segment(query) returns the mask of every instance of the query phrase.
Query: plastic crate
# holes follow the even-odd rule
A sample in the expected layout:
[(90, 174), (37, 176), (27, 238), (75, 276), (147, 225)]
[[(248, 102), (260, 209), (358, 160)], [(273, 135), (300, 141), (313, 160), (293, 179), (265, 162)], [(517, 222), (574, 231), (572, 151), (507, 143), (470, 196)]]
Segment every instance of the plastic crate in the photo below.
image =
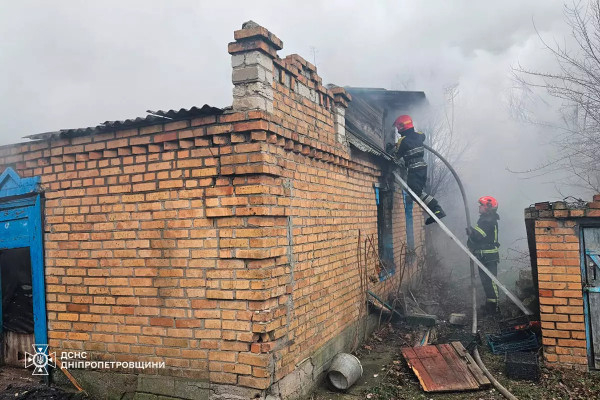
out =
[(537, 336), (532, 331), (526, 330), (528, 331), (520, 331), (495, 335), (487, 335), (487, 342), (493, 354), (513, 353), (520, 351), (534, 350), (538, 348), (538, 343)]
[(540, 370), (538, 356), (537, 352), (517, 352), (513, 353), (508, 353), (505, 355), (506, 371), (506, 375), (511, 379), (535, 381), (538, 381), (540, 377)]

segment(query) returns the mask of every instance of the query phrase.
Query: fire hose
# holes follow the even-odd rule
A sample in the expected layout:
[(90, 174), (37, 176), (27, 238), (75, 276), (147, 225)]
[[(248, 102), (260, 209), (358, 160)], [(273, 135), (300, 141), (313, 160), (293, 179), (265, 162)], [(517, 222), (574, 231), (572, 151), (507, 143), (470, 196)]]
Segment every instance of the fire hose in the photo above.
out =
[[(469, 256), (470, 260), (471, 289), (472, 293), (472, 334), (477, 335), (477, 313), (475, 269), (474, 264), (476, 263), (481, 270), (488, 275), (509, 298), (527, 315), (531, 315), (531, 311), (526, 308), (519, 299), (515, 296), (502, 284), (497, 279), (458, 239), (439, 219), (409, 187), (403, 179), (394, 171), (395, 178), (419, 205), (434, 219), (447, 235), (451, 237), (465, 253)], [(516, 400), (518, 399), (494, 378), (482, 361), (478, 352), (477, 346), (474, 346), (472, 353), (475, 360), (479, 367), (497, 390), (506, 398), (510, 400)], [(425, 148), (439, 158), (448, 168), (454, 177), (460, 189), (463, 200), (466, 216), (467, 226), (470, 227), (471, 223), (470, 215), (466, 193), (458, 175), (451, 165), (440, 153), (425, 144)], [(393, 160), (394, 158), (388, 155)]]

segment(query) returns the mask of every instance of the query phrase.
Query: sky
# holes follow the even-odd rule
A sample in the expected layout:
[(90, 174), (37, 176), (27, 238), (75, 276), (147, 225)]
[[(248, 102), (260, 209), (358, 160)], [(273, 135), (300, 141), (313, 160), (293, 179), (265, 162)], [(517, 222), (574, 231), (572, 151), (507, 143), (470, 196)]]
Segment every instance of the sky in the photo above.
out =
[[(524, 235), (523, 208), (535, 202), (559, 199), (567, 195), (589, 198), (590, 194), (581, 189), (556, 185), (556, 175), (525, 179), (508, 171), (534, 168), (557, 151), (547, 145), (549, 133), (513, 120), (507, 103), (512, 94), (511, 67), (520, 64), (536, 69), (552, 68), (553, 59), (543, 47), (538, 34), (549, 41), (568, 39), (569, 30), (564, 20), (563, 1), (543, 0), (489, 2), (461, 0), (398, 1), (308, 0), (302, 2), (276, 1), (104, 1), (100, 2), (66, 1), (1, 1), (0, 11), (0, 145), (23, 141), (22, 136), (61, 129), (93, 126), (105, 121), (145, 116), (147, 110), (187, 108), (207, 104), (220, 107), (232, 104), (231, 68), (227, 45), (244, 22), (252, 19), (278, 36), (285, 44), (280, 57), (296, 52), (315, 64), (325, 84), (425, 91), (434, 110), (444, 107), (444, 88), (457, 84), (458, 92), (454, 108), (456, 136), (469, 148), (457, 164), (475, 211), (477, 197), (491, 194), (499, 199), (504, 250)], [(550, 107), (537, 110), (552, 120)], [(453, 195), (447, 201), (450, 205), (457, 197)]]

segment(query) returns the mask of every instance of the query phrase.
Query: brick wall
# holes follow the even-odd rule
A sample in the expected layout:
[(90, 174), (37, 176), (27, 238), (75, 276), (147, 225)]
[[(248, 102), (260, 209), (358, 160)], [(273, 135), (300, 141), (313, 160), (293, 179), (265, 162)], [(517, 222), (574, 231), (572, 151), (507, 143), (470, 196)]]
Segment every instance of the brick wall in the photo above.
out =
[[(381, 179), (381, 162), (376, 157), (351, 150), (345, 141), (344, 110), (351, 98), (342, 88), (325, 89), (315, 67), (295, 54), (281, 60), (276, 53), (283, 43), (264, 28), (251, 24), (234, 34), (237, 40), (229, 45), (233, 69), (233, 108), (224, 113), (83, 136), (58, 135), (41, 141), (0, 148), (0, 167), (12, 166), (23, 177), (40, 176), (46, 200), (44, 206), (46, 294), (50, 351), (85, 350), (92, 359), (166, 362), (166, 371), (143, 371), (264, 390), (294, 370), (296, 365), (356, 321), (366, 296), (360, 284), (357, 257), (358, 234), (377, 236), (374, 184)], [(394, 204), (394, 245), (399, 250), (405, 240), (404, 207), (399, 190)], [(398, 283), (399, 273), (382, 283), (370, 283), (370, 289), (385, 297)], [(415, 207), (415, 243), (420, 245), (424, 239), (422, 213)], [(376, 265), (372, 261), (367, 267), (369, 276), (376, 276)], [(403, 262), (396, 251), (397, 265)]]
[(261, 292), (253, 287), (258, 278), (262, 287), (270, 281), (262, 277), (273, 268), (251, 271), (253, 258), (265, 252), (275, 252), (262, 237), (277, 236), (272, 223), (254, 224), (250, 215), (264, 212), (260, 199), (270, 179), (252, 172), (260, 166), (247, 162), (233, 174), (231, 159), (260, 157), (260, 143), (242, 142), (250, 129), (265, 122), (250, 119), (247, 113), (232, 113), (89, 136), (4, 147), (0, 152), (2, 165), (13, 165), (21, 176), (41, 176), (45, 199), (45, 245), (46, 285), (50, 346), (56, 350), (84, 350), (97, 359), (164, 361), (173, 374), (190, 377), (237, 383), (237, 376), (230, 371), (251, 371), (251, 363), (243, 366), (238, 352), (249, 352), (259, 329), (251, 326)]
[(546, 203), (539, 203), (525, 210), (525, 219), (532, 222), (531, 228), (528, 232), (529, 239), (534, 243), (536, 249), (531, 249), (535, 254), (534, 263), (537, 268), (537, 280), (544, 351), (544, 358), (548, 366), (569, 366), (586, 370), (588, 363), (584, 314), (580, 250), (582, 245), (580, 241), (580, 225), (588, 223), (594, 218), (600, 217), (600, 195), (596, 195), (593, 202), (582, 208), (570, 208), (564, 202)]

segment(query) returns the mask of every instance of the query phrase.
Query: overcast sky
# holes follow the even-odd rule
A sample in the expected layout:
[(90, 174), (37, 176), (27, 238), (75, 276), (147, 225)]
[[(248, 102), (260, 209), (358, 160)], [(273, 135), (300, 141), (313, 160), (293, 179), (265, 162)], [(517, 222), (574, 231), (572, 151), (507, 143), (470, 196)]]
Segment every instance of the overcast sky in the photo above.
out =
[[(210, 1), (16, 1), (0, 0), (0, 144), (16, 143), (25, 135), (65, 128), (92, 126), (104, 121), (144, 116), (146, 110), (187, 108), (200, 105), (226, 106), (231, 104), (231, 70), (227, 44), (244, 21), (252, 19), (278, 36), (285, 44), (280, 56), (297, 53), (316, 64), (324, 82), (342, 85), (425, 91), (434, 108), (442, 106), (444, 88), (457, 83), (459, 92), (455, 109), (457, 134), (471, 147), (458, 166), (474, 203), (480, 195), (494, 195), (500, 200), (505, 229), (510, 231), (510, 241), (524, 234), (522, 214), (524, 207), (534, 202), (560, 198), (551, 177), (523, 181), (505, 169), (527, 169), (546, 159), (552, 150), (538, 145), (545, 133), (512, 121), (506, 102), (511, 92), (510, 67), (518, 62), (538, 69), (552, 65), (552, 58), (543, 49), (532, 22), (544, 38), (562, 40), (569, 33), (563, 16), (563, 2), (547, 0), (463, 1), (458, 0), (400, 1)], [(579, 190), (568, 188), (565, 194), (588, 195)]]
[(279, 55), (298, 53), (317, 64), (324, 81), (344, 85), (424, 90), (433, 102), (445, 85), (459, 83), (465, 107), (475, 107), (487, 116), (498, 107), (509, 66), (519, 58), (535, 61), (540, 46), (531, 23), (534, 17), (541, 32), (563, 33), (562, 2), (549, 0), (489, 2), (461, 1), (305, 1), (301, 4), (282, 1), (104, 1), (100, 2), (66, 1), (2, 1), (0, 7), (0, 144), (17, 142), (23, 135), (59, 129), (94, 125), (103, 121), (143, 116), (147, 109), (169, 109), (205, 104), (223, 106), (231, 104), (231, 70), (227, 44), (244, 21), (251, 19), (268, 28), (283, 40), (284, 48)]

